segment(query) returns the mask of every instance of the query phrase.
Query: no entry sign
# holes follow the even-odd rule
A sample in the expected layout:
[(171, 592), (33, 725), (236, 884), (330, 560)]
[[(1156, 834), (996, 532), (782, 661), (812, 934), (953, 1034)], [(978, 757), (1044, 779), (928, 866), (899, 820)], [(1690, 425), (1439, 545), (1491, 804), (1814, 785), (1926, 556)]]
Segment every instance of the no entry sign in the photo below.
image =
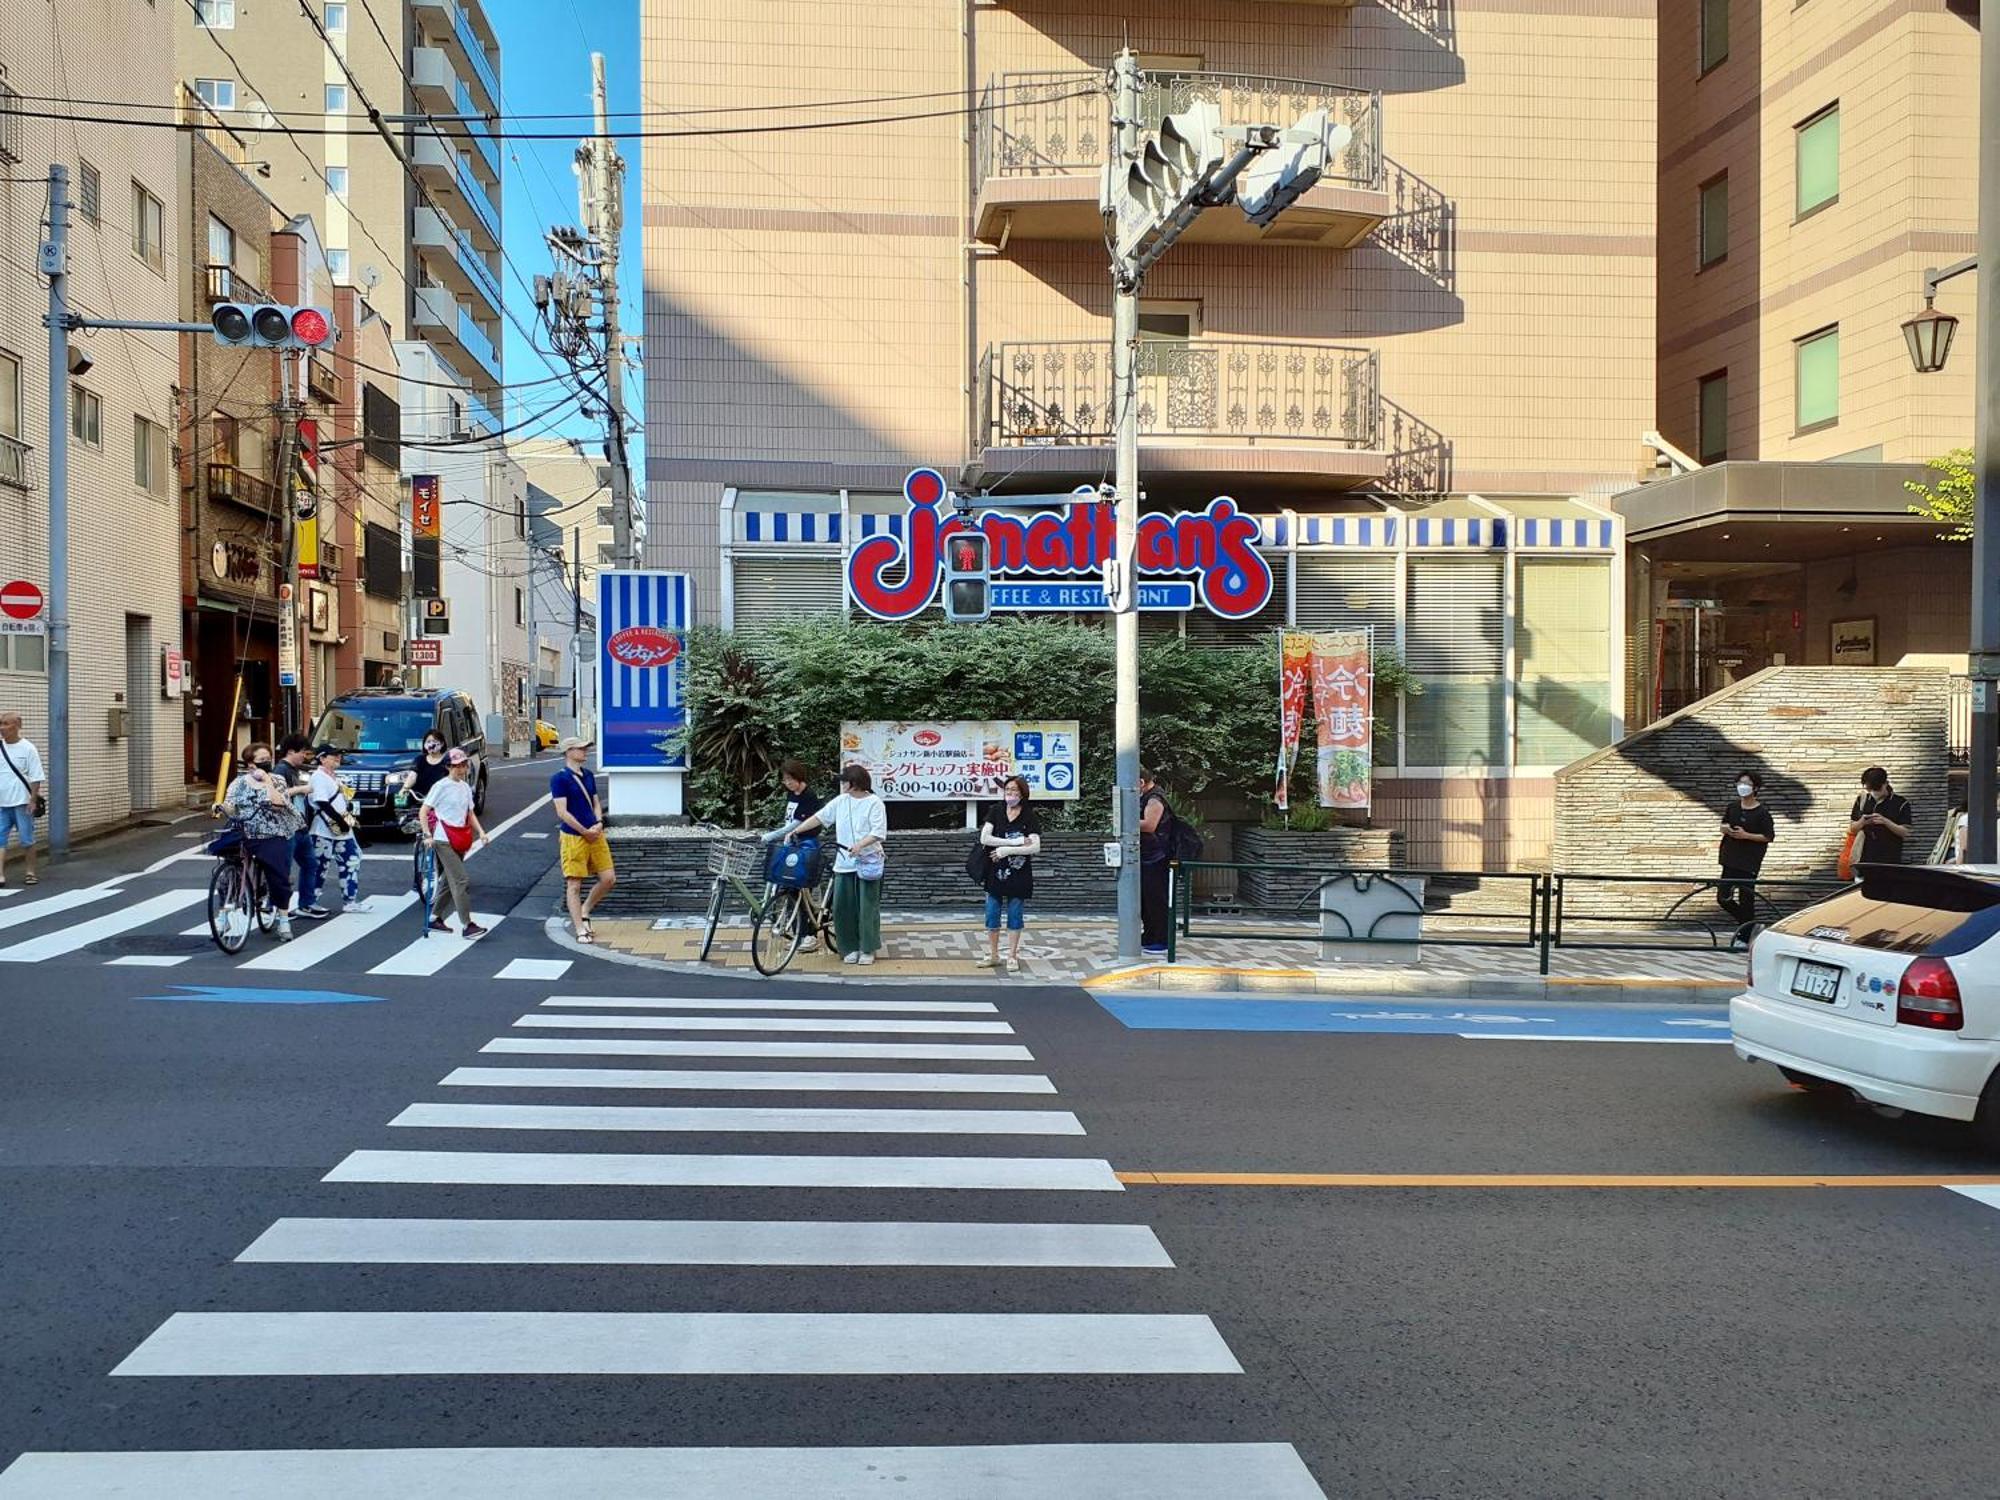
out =
[(24, 620), (34, 619), (41, 614), (45, 602), (42, 589), (27, 580), (14, 580), (0, 585), (0, 613), (11, 619)]

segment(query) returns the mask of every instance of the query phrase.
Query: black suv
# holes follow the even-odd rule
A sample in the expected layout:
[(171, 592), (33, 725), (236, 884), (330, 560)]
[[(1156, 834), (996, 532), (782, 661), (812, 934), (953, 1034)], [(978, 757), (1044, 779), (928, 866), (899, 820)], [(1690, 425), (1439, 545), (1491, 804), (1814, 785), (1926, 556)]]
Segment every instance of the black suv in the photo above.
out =
[(467, 693), (445, 689), (361, 689), (340, 695), (330, 703), (311, 733), (314, 747), (330, 743), (345, 750), (341, 776), (354, 787), (360, 828), (367, 830), (395, 826), (396, 815), (392, 800), (403, 775), (421, 753), (426, 734), (439, 733), (448, 748), (462, 748), (471, 759), (468, 777), (475, 789), (475, 808), (484, 811), (488, 785), (485, 738), (475, 706)]

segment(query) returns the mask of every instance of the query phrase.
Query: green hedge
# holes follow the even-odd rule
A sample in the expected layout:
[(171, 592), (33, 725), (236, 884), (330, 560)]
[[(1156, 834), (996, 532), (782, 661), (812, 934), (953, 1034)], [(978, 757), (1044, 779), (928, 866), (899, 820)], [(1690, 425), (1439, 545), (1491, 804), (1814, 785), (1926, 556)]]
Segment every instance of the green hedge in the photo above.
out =
[[(1113, 766), (1113, 644), (1111, 632), (1060, 621), (1024, 619), (980, 625), (901, 625), (816, 619), (734, 635), (712, 628), (696, 629), (689, 637), (690, 812), (706, 820), (748, 826), (774, 818), (781, 798), (774, 767), (786, 756), (798, 756), (826, 779), (837, 769), (839, 725), (845, 720), (992, 719), (1076, 719), (1082, 730), (1081, 798), (1050, 819), (1059, 827), (1107, 827)], [(1222, 794), (1268, 800), (1277, 744), (1277, 643), (1275, 631), (1267, 647), (1194, 646), (1177, 638), (1148, 640), (1141, 645), (1142, 756), (1179, 800)], [(1387, 655), (1377, 658), (1378, 685), (1385, 707), (1406, 682), (1399, 662)]]

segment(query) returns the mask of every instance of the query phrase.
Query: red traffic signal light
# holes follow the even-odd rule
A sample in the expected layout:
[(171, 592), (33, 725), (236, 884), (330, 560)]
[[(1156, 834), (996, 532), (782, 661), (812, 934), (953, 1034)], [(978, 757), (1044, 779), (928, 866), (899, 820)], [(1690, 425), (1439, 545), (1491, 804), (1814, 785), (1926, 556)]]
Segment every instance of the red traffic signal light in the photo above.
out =
[(290, 322), (290, 334), (300, 345), (315, 348), (327, 343), (332, 331), (330, 321), (325, 313), (316, 308), (304, 307), (293, 312)]
[(211, 311), (211, 323), (217, 342), (224, 346), (304, 350), (319, 349), (331, 342), (336, 332), (327, 313), (323, 309), (272, 304), (218, 303)]
[(948, 569), (955, 573), (979, 572), (985, 565), (985, 537), (956, 536), (949, 540)]
[(989, 616), (990, 552), (988, 538), (980, 530), (953, 533), (945, 542), (946, 577), (944, 602), (946, 618), (953, 622), (974, 622), (984, 620)]

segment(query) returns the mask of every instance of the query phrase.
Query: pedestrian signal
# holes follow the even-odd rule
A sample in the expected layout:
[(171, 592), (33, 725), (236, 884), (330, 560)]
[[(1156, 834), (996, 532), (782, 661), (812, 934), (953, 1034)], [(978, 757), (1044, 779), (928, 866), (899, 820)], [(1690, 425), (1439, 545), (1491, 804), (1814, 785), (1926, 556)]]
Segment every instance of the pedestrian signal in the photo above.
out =
[(990, 554), (988, 538), (981, 531), (966, 531), (952, 534), (946, 541), (945, 614), (950, 623), (972, 623), (986, 620), (990, 613)]

